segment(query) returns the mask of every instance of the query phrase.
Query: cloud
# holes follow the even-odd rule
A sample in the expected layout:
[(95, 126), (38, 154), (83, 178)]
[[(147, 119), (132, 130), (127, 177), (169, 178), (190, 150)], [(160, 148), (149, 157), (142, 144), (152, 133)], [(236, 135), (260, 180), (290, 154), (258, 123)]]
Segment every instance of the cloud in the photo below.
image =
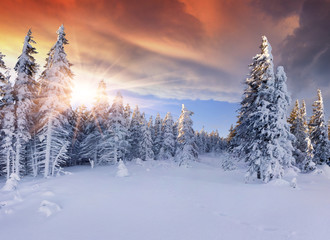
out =
[[(286, 67), (291, 82), (304, 81), (309, 84), (308, 79), (312, 78), (325, 85), (324, 77), (329, 76), (326, 61), (330, 55), (325, 43), (329, 41), (326, 30), (326, 9), (325, 1), (315, 2), (293, 0), (285, 1), (238, 0), (234, 1), (222, 0), (142, 0), (138, 1), (124, 0), (101, 0), (97, 1), (81, 0), (56, 0), (50, 1), (24, 0), (3, 0), (0, 12), (0, 33), (5, 37), (0, 39), (1, 49), (13, 66), (21, 49), (22, 42), (28, 28), (31, 27), (37, 43), (36, 47), (39, 52), (37, 60), (42, 67), (47, 53), (56, 40), (56, 31), (60, 24), (64, 23), (70, 44), (66, 48), (69, 60), (74, 64), (73, 69), (76, 75), (76, 81), (92, 81), (96, 83), (101, 79), (107, 80), (113, 89), (125, 89), (142, 94), (151, 94), (164, 98), (212, 99), (231, 102), (238, 101), (243, 91), (242, 83), (246, 75), (253, 56), (258, 53), (262, 34), (266, 35), (273, 45), (275, 61)], [(315, 19), (317, 24), (309, 23)], [(304, 68), (306, 74), (302, 76)]]
[(271, 16), (276, 19), (289, 17), (291, 15), (295, 14), (299, 14), (301, 8), (303, 4), (304, 0), (278, 0), (274, 1), (264, 0), (253, 0), (252, 2), (251, 0), (251, 5), (256, 7), (266, 14)]
[[(316, 89), (319, 88), (323, 89), (325, 103), (330, 100), (330, 85), (329, 87), (330, 71), (329, 65), (330, 59), (330, 32), (328, 31), (330, 19), (330, 0), (306, 0), (303, 4), (301, 12), (299, 16), (299, 27), (294, 31), (292, 35), (288, 36), (283, 43), (281, 52), (283, 65), (286, 67), (290, 80), (289, 84), (294, 93), (295, 91), (294, 97), (301, 98), (313, 99), (315, 98), (310, 96), (316, 96)], [(327, 106), (328, 111), (330, 106)]]

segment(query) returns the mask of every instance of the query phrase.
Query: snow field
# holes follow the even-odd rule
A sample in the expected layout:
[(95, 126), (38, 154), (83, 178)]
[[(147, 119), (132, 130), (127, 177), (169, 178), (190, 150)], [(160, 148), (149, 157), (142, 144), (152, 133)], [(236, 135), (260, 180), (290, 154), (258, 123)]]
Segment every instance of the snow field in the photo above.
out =
[[(328, 167), (312, 174), (300, 174), (271, 182), (267, 185), (257, 181), (244, 184), (245, 170), (240, 168), (233, 171), (224, 172), (218, 159), (211, 157), (205, 157), (199, 162), (190, 163), (188, 167), (179, 167), (175, 164), (167, 161), (154, 161), (135, 163), (125, 163), (130, 175), (126, 177), (117, 177), (119, 166), (109, 166), (90, 168), (90, 166), (78, 166), (64, 169), (73, 174), (46, 179), (25, 177), (19, 183), (15, 191), (0, 191), (0, 219), (1, 239), (45, 239), (49, 240), (54, 239), (118, 239), (162, 239), (166, 240), (235, 239), (271, 240), (288, 239), (328, 239), (330, 232), (328, 225), (330, 218), (330, 172)], [(296, 189), (290, 185), (296, 177)], [(0, 188), (6, 183), (2, 178)]]

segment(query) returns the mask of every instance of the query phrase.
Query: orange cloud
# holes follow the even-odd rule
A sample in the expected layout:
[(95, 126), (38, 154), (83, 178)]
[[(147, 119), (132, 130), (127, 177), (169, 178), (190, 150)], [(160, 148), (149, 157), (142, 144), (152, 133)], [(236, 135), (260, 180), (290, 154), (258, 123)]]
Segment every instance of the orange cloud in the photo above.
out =
[(121, 0), (101, 0), (97, 1), (73, 0), (40, 1), (36, 0), (2, 0), (0, 12), (0, 51), (7, 55), (8, 65), (13, 66), (20, 53), (23, 39), (27, 31), (31, 26), (37, 45), (38, 55), (36, 59), (42, 66), (47, 53), (56, 40), (56, 31), (60, 25), (64, 23), (70, 44), (66, 49), (69, 59), (74, 65), (73, 69), (77, 79), (88, 79), (95, 82), (101, 78), (107, 79), (118, 88), (130, 87), (142, 93), (151, 93), (165, 96), (159, 89), (168, 94), (176, 93), (191, 99), (191, 87), (198, 88), (206, 92), (200, 95), (196, 94), (195, 98), (210, 98), (232, 101), (236, 97), (228, 97), (228, 94), (240, 91), (241, 87), (240, 83), (246, 73), (249, 60), (257, 52), (261, 34), (267, 34), (274, 46), (278, 44), (296, 27), (297, 17), (288, 16), (278, 19), (265, 15), (261, 8), (257, 9), (252, 3), (258, 0), (239, 0), (235, 1), (225, 0), (143, 0), (139, 1)]

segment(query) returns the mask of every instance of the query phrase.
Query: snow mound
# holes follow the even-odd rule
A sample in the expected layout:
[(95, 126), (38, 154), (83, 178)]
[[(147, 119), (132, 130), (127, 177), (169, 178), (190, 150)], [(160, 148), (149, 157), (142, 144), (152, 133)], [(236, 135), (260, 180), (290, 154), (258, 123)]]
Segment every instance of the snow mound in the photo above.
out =
[(11, 209), (7, 209), (4, 211), (6, 215), (10, 215), (14, 213), (15, 212)]
[(323, 166), (318, 166), (314, 171), (313, 170), (311, 174), (316, 175), (321, 175), (329, 179), (330, 179), (330, 167), (327, 165), (321, 165)]
[(54, 193), (50, 191), (45, 191), (47, 192), (42, 193), (42, 197), (43, 196), (51, 197), (54, 196)]
[(14, 173), (12, 173), (2, 189), (4, 191), (13, 191), (17, 189), (18, 182), (20, 179), (18, 175)]
[(297, 188), (297, 179), (295, 178), (293, 178), (290, 183), (290, 186), (293, 188)]
[(283, 179), (275, 179), (271, 181), (267, 184), (274, 186), (290, 186), (290, 183), (287, 181)]
[(7, 204), (7, 202), (3, 201), (4, 202), (0, 202), (0, 210), (3, 206), (4, 208)]
[(297, 171), (299, 170), (292, 168), (288, 168), (287, 170), (286, 168), (284, 175), (287, 177), (297, 177), (298, 175)]
[(57, 204), (46, 200), (43, 200), (41, 203), (38, 211), (45, 215), (47, 217), (48, 217), (52, 215), (57, 212), (61, 211), (61, 207)]
[(143, 166), (144, 164), (143, 160), (142, 160), (139, 158), (135, 158), (135, 161), (137, 165)]
[(129, 173), (127, 168), (122, 160), (121, 159), (118, 163), (118, 170), (116, 175), (118, 176), (116, 177), (125, 177), (129, 176)]
[(318, 174), (321, 174), (327, 178), (329, 178), (330, 180), (330, 167), (327, 165), (322, 165), (324, 166), (320, 166), (318, 170), (316, 170)]

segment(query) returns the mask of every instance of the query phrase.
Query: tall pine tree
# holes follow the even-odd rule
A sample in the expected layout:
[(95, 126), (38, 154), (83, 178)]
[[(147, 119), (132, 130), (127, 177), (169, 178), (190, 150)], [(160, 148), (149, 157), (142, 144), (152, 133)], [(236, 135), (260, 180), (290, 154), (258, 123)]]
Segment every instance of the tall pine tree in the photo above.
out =
[(146, 120), (145, 117), (144, 112), (141, 116), (141, 139), (139, 149), (140, 154), (139, 154), (141, 159), (145, 161), (152, 160), (154, 160), (154, 153), (152, 149), (153, 146), (153, 142), (150, 129)]
[(41, 84), (40, 95), (40, 107), (39, 109), (41, 116), (39, 124), (38, 135), (40, 142), (38, 145), (38, 152), (39, 164), (43, 173), (44, 177), (54, 176), (59, 170), (61, 165), (69, 158), (67, 151), (71, 141), (72, 130), (69, 123), (68, 118), (72, 112), (70, 103), (72, 82), (73, 74), (71, 70), (71, 65), (68, 60), (63, 47), (69, 42), (65, 37), (64, 26), (62, 25), (57, 32), (58, 36), (57, 41), (48, 54), (46, 61), (45, 69), (42, 74), (40, 84)]
[(14, 150), (13, 146), (15, 134), (15, 113), (14, 102), (13, 89), (9, 80), (9, 76), (7, 73), (7, 68), (3, 60), (4, 55), (0, 53), (0, 89), (1, 93), (0, 106), (0, 113), (1, 119), (0, 123), (1, 127), (0, 150), (0, 165), (1, 169), (0, 173), (5, 173), (8, 180), (10, 176), (13, 172), (15, 175), (15, 159)]
[(35, 75), (38, 70), (38, 66), (33, 55), (37, 53), (36, 49), (31, 45), (36, 43), (33, 39), (31, 30), (29, 30), (25, 38), (22, 52), (14, 68), (17, 74), (14, 86), (15, 110), (15, 116), (16, 120), (15, 125), (15, 142), (14, 146), (15, 150), (15, 172), (18, 176), (23, 170), (26, 175), (29, 163), (29, 159), (27, 155), (27, 150), (29, 142), (31, 139), (31, 131), (34, 125), (32, 115), (33, 117), (34, 102), (36, 95), (36, 86)]
[(315, 164), (313, 161), (313, 156), (314, 158), (313, 151), (314, 151), (309, 135), (309, 131), (307, 121), (306, 110), (306, 106), (304, 101), (303, 100), (302, 105), (302, 106), (299, 110), (297, 117), (292, 122), (292, 129), (295, 131), (291, 132), (296, 136), (296, 140), (294, 143), (296, 163), (299, 168), (304, 172), (307, 172), (315, 169)]
[(175, 138), (173, 130), (173, 127), (174, 121), (173, 121), (171, 113), (168, 112), (165, 117), (163, 123), (162, 129), (163, 135), (163, 140), (162, 145), (158, 158), (162, 160), (172, 159), (175, 153)]
[(198, 156), (198, 152), (197, 145), (195, 139), (195, 134), (192, 126), (193, 124), (191, 117), (194, 113), (186, 109), (184, 105), (182, 103), (182, 109), (180, 117), (178, 121), (178, 129), (177, 144), (178, 144), (176, 152), (176, 158), (180, 165), (184, 164), (188, 164), (189, 161), (193, 160), (197, 160)]
[(91, 122), (92, 126), (92, 131), (86, 140), (86, 144), (88, 148), (91, 148), (90, 155), (91, 153), (91, 157), (96, 165), (105, 164), (111, 161), (111, 153), (110, 126), (110, 121), (109, 123), (110, 115), (110, 106), (107, 91), (106, 83), (103, 80), (99, 82), (96, 99), (93, 106), (92, 111), (92, 116), (93, 122)]
[(112, 148), (111, 148), (113, 160), (114, 162), (118, 162), (120, 160), (124, 160), (124, 158), (129, 148), (129, 144), (127, 138), (128, 135), (126, 125), (126, 121), (124, 113), (123, 99), (121, 94), (122, 93), (118, 92), (111, 107), (110, 112), (110, 140)]
[(318, 90), (318, 99), (314, 102), (313, 107), (313, 114), (311, 118), (309, 123), (310, 131), (310, 136), (314, 149), (314, 162), (317, 164), (322, 164), (329, 163), (330, 152), (329, 145), (328, 134), (328, 130), (325, 119), (323, 101), (321, 90)]
[(141, 158), (140, 151), (141, 141), (142, 135), (141, 124), (142, 126), (141, 118), (142, 118), (141, 114), (137, 105), (136, 106), (133, 112), (132, 118), (130, 124), (129, 133), (130, 135), (129, 136), (130, 150), (128, 158), (129, 159), (131, 160), (135, 158)]
[[(247, 177), (255, 175), (266, 183), (275, 178), (281, 178), (283, 174), (283, 167), (291, 167), (294, 160), (292, 156), (291, 134), (290, 134), (286, 116), (287, 107), (289, 103), (289, 97), (286, 88), (286, 77), (282, 67), (280, 67), (277, 73), (276, 80), (273, 68), (273, 58), (271, 52), (272, 49), (266, 37), (262, 36), (261, 53), (255, 56), (251, 65), (250, 76), (247, 80), (248, 85), (252, 95), (247, 94), (248, 99), (243, 102), (242, 108), (244, 117), (240, 119), (241, 123), (239, 132), (236, 134), (244, 134), (242, 150), (246, 156), (245, 159), (249, 166)], [(245, 103), (249, 103), (248, 107)]]

